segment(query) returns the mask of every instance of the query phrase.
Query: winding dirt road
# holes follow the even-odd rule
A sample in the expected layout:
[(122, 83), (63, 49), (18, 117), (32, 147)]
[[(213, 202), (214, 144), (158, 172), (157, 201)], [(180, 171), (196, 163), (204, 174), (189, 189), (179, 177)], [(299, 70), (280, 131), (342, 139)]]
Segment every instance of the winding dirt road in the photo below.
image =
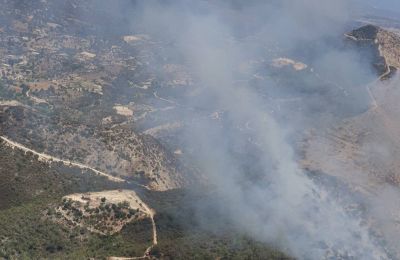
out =
[(19, 143), (13, 141), (4, 136), (0, 136), (1, 140), (5, 141), (6, 145), (10, 146), (12, 149), (17, 148), (25, 152), (30, 152), (38, 156), (39, 161), (54, 162), (61, 162), (66, 165), (70, 166), (74, 166), (79, 168), (82, 169), (88, 169), (94, 172), (99, 175), (104, 176), (109, 180), (115, 182), (126, 182), (124, 179), (117, 177), (111, 175), (100, 171), (89, 166), (80, 163), (69, 161), (71, 160), (65, 160), (49, 155), (42, 153), (37, 152)]
[(163, 98), (159, 96), (158, 95), (156, 90), (155, 92), (154, 90), (153, 95), (155, 98), (165, 102), (179, 106), (181, 105), (176, 102), (168, 99)]
[[(113, 176), (104, 172), (98, 170), (86, 165), (79, 163), (61, 159), (56, 157), (35, 151), (19, 143), (15, 142), (4, 136), (0, 136), (0, 139), (4, 141), (6, 145), (14, 149), (16, 148), (21, 150), (25, 152), (30, 152), (38, 156), (38, 160), (49, 162), (61, 162), (68, 166), (73, 166), (77, 167), (81, 169), (88, 169), (98, 174), (99, 175), (104, 176), (111, 181), (116, 182), (124, 182), (129, 183), (129, 182), (121, 178)], [(127, 259), (144, 259), (148, 258), (151, 250), (158, 242), (157, 237), (157, 233), (156, 224), (154, 220), (155, 211), (146, 204), (142, 202), (143, 207), (145, 208), (146, 212), (152, 223), (153, 238), (153, 242), (151, 246), (146, 249), (143, 256), (139, 257), (125, 258), (127, 257), (110, 257), (109, 259), (115, 260), (120, 259), (118, 260)], [(148, 190), (148, 187), (143, 185), (137, 184), (144, 187)]]
[(152, 245), (147, 248), (144, 253), (143, 256), (137, 257), (109, 257), (106, 259), (111, 260), (131, 260), (146, 259), (150, 259), (150, 253), (154, 246), (156, 246), (158, 242), (157, 237), (157, 233), (156, 224), (154, 220), (154, 214), (155, 214), (154, 210), (150, 208), (144, 203), (142, 204), (146, 211), (152, 223), (153, 236), (153, 240)]
[(369, 96), (370, 96), (372, 103), (372, 108), (369, 110), (375, 110), (379, 107), (378, 103), (371, 90), (371, 87), (375, 86), (377, 84), (381, 81), (383, 81), (385, 77), (389, 75), (392, 72), (389, 65), (387, 68), (387, 71), (382, 74), (379, 78), (366, 86), (366, 90), (367, 90)]

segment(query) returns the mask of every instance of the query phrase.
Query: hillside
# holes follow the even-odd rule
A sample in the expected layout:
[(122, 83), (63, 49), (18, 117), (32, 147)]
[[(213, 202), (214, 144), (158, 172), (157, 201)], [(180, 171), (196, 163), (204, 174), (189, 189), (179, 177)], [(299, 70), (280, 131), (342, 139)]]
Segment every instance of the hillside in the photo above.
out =
[(326, 2), (299, 0), (247, 1), (181, 1), (69, 0), (0, 0), (0, 227), (0, 259), (321, 259), (400, 259), (400, 252), (397, 247), (399, 226), (400, 144), (399, 92), (400, 39), (395, 18), (359, 17), (358, 4), (346, 5), (344, 0)]
[[(104, 257), (116, 252), (121, 252), (119, 248), (123, 245), (127, 253), (140, 255), (146, 248), (148, 241), (145, 237), (151, 229), (146, 229), (145, 226), (136, 222), (127, 227), (138, 231), (135, 239), (142, 242), (133, 242), (120, 235), (107, 238), (89, 232), (84, 226), (67, 229), (47, 217), (53, 206), (61, 202), (63, 196), (76, 192), (97, 191), (120, 188), (121, 184), (110, 182), (105, 178), (89, 171), (82, 172), (80, 169), (67, 167), (53, 163), (50, 168), (48, 163), (38, 161), (34, 155), (10, 148), (2, 140), (0, 148), (1, 171), (2, 184), (0, 191), (2, 198), (0, 206), (0, 221), (4, 224), (0, 234), (1, 239), (0, 246), (0, 256), (6, 259), (13, 258), (56, 258), (60, 257), (79, 258), (86, 256)], [(104, 247), (109, 247), (107, 251), (98, 251)], [(110, 247), (110, 242), (115, 245)], [(142, 240), (138, 239), (142, 236)]]
[[(394, 201), (398, 199), (398, 189), (400, 182), (399, 164), (397, 159), (399, 155), (399, 134), (400, 128), (398, 115), (400, 110), (399, 103), (399, 76), (393, 73), (389, 79), (386, 74), (378, 80), (366, 86), (370, 92), (371, 96), (370, 108), (366, 112), (342, 121), (335, 125), (321, 131), (310, 130), (299, 147), (303, 154), (302, 166), (312, 172), (319, 172), (338, 179), (347, 185), (352, 193), (359, 198), (356, 203), (360, 208), (364, 208), (363, 213), (371, 226), (387, 241), (387, 245), (395, 252), (395, 260), (399, 257), (400, 253), (397, 248), (397, 233), (400, 227), (398, 223), (398, 215), (399, 207)], [(366, 26), (352, 32), (351, 35), (357, 38), (357, 41), (369, 41), (379, 49), (389, 71), (393, 72), (400, 67), (398, 60), (400, 56), (400, 37), (396, 34), (374, 26)], [(389, 204), (383, 206), (368, 206), (382, 200)]]
[[(114, 256), (140, 256), (152, 245), (153, 229), (150, 219), (146, 215), (146, 208), (137, 213), (137, 207), (131, 201), (129, 205), (134, 207), (134, 214), (130, 217), (131, 210), (124, 211), (125, 201), (129, 202), (134, 191), (122, 191), (123, 188), (133, 188), (124, 184), (113, 182), (88, 170), (84, 170), (55, 163), (51, 164), (37, 160), (37, 156), (11, 148), (1, 141), (0, 148), (0, 175), (3, 181), (0, 187), (0, 223), (4, 223), (0, 236), (0, 257), (7, 259), (12, 258), (58, 258), (81, 259), (92, 257), (99, 259)], [(149, 253), (161, 256), (160, 251), (166, 258), (183, 259), (194, 256), (213, 257), (221, 256), (252, 257), (259, 255), (269, 255), (273, 258), (282, 259), (283, 255), (262, 244), (258, 244), (246, 238), (240, 238), (240, 242), (232, 240), (230, 235), (217, 235), (194, 226), (193, 213), (185, 213), (176, 208), (181, 197), (177, 192), (154, 194), (148, 191), (142, 190), (140, 195), (157, 208), (155, 218), (158, 234), (158, 245)], [(73, 219), (69, 220), (77, 211), (65, 206), (67, 202), (86, 200), (86, 196), (105, 198), (104, 207), (111, 210), (103, 212), (101, 218), (105, 216), (118, 222), (110, 226), (114, 231), (107, 235), (93, 230), (91, 224), (100, 225), (101, 221), (93, 222), (96, 210), (91, 203), (88, 209), (93, 215), (87, 223), (75, 224)], [(192, 233), (183, 232), (183, 228), (191, 222)], [(202, 247), (206, 242), (211, 243), (209, 247)]]
[(345, 35), (360, 45), (364, 46), (366, 45), (370, 47), (374, 50), (376, 59), (374, 65), (379, 72), (380, 73), (380, 77), (385, 78), (390, 77), (396, 70), (400, 68), (400, 38), (399, 34), (394, 31), (387, 30), (373, 25), (365, 25), (365, 26), (358, 28)]
[[(131, 45), (126, 42), (122, 34), (116, 38), (98, 30), (104, 26), (100, 22), (94, 27), (88, 26), (88, 19), (94, 18), (98, 15), (89, 15), (92, 2), (83, 3), (76, 1), (65, 3), (61, 1), (48, 2), (34, 1), (20, 1), (14, 4), (9, 1), (1, 1), (1, 14), (4, 21), (0, 30), (1, 39), (0, 44), (1, 60), (0, 71), (1, 77), (0, 90), (2, 102), (18, 101), (21, 106), (2, 106), (0, 131), (6, 136), (31, 148), (64, 158), (87, 164), (123, 177), (137, 179), (153, 189), (164, 190), (180, 187), (183, 183), (183, 169), (180, 169), (173, 154), (168, 152), (157, 140), (137, 130), (137, 121), (147, 119), (148, 115), (159, 109), (147, 103), (146, 99), (153, 96), (152, 73), (139, 61), (152, 58), (144, 55), (141, 45)], [(60, 9), (72, 10), (63, 14)], [(148, 42), (147, 37), (142, 40)]]

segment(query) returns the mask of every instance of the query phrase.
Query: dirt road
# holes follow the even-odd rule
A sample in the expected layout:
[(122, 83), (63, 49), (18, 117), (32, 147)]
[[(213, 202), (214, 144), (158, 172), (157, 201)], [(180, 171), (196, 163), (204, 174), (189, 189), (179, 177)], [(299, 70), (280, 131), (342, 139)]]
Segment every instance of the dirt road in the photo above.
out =
[[(13, 141), (4, 136), (0, 136), (0, 139), (4, 141), (7, 145), (14, 149), (16, 148), (21, 150), (25, 152), (30, 152), (38, 156), (38, 160), (49, 162), (61, 162), (66, 165), (73, 166), (77, 167), (81, 169), (88, 169), (102, 176), (104, 176), (111, 181), (118, 182), (128, 182), (121, 178), (113, 176), (104, 172), (98, 170), (86, 165), (79, 163), (61, 159), (53, 156), (42, 153), (37, 152), (19, 143)], [(153, 237), (153, 242), (151, 246), (147, 248), (143, 256), (139, 257), (128, 258), (124, 257), (110, 257), (109, 259), (115, 260), (120, 259), (144, 259), (148, 258), (150, 252), (153, 247), (158, 244), (157, 237), (157, 232), (156, 225), (154, 219), (155, 211), (142, 201), (141, 202), (143, 207), (146, 213), (149, 217), (152, 223)], [(149, 188), (145, 186), (139, 185), (147, 189)]]
[(79, 163), (61, 159), (53, 156), (42, 153), (37, 152), (19, 143), (13, 141), (4, 136), (0, 136), (1, 139), (6, 142), (7, 145), (13, 148), (17, 148), (25, 152), (30, 152), (38, 156), (38, 159), (42, 161), (51, 162), (61, 162), (66, 165), (70, 166), (74, 166), (79, 168), (82, 169), (88, 169), (94, 172), (99, 175), (104, 176), (111, 181), (118, 182), (125, 182), (125, 180), (121, 178), (113, 176), (104, 172), (98, 170), (86, 165)]

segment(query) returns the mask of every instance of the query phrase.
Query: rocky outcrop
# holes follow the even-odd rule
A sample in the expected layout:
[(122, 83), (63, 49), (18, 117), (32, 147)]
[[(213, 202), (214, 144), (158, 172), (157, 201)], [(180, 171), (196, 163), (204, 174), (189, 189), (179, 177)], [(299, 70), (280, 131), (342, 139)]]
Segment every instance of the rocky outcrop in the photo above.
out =
[(391, 76), (395, 70), (400, 69), (400, 36), (394, 32), (372, 25), (365, 25), (346, 34), (347, 37), (351, 40), (362, 46), (371, 48), (374, 57), (373, 66), (377, 69), (379, 74), (382, 79), (384, 79)]

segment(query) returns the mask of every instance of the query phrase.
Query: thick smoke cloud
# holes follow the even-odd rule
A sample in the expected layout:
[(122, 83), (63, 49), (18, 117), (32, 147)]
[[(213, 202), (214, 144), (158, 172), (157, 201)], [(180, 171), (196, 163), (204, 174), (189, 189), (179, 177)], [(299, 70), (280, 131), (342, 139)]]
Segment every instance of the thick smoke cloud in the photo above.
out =
[[(187, 67), (197, 81), (196, 92), (201, 98), (181, 99), (181, 103), (195, 107), (221, 111), (221, 120), (214, 120), (187, 110), (185, 143), (193, 149), (192, 156), (217, 195), (214, 202), (225, 218), (235, 224), (235, 228), (261, 241), (275, 244), (292, 255), (304, 259), (322, 259), (331, 256), (364, 259), (374, 259), (387, 257), (358, 216), (350, 216), (341, 204), (322, 187), (315, 184), (299, 166), (296, 161), (296, 155), (287, 134), (303, 130), (302, 122), (307, 122), (307, 117), (313, 118), (313, 114), (297, 114), (301, 119), (292, 122), (285, 120), (294, 111), (284, 110), (280, 114), (271, 112), (268, 99), (261, 95), (246, 81), (237, 83), (240, 78), (239, 65), (252, 60), (257, 63), (284, 55), (290, 55), (303, 59), (327, 80), (333, 82), (324, 93), (328, 95), (335, 88), (329, 102), (317, 105), (317, 110), (330, 109), (342, 96), (350, 95), (351, 103), (339, 103), (345, 110), (356, 104), (366, 105), (369, 101), (366, 95), (356, 93), (353, 88), (372, 77), (368, 68), (361, 64), (358, 55), (331, 42), (331, 38), (340, 37), (347, 25), (350, 15), (346, 1), (322, 1), (314, 0), (288, 1), (214, 3), (205, 1), (188, 4), (183, 2), (165, 3), (148, 1), (140, 6), (138, 17), (134, 18), (132, 24), (140, 25), (139, 29), (158, 40), (173, 43), (168, 51)], [(264, 88), (272, 91), (280, 87), (276, 81), (266, 79), (262, 83)], [(304, 53), (299, 49), (308, 49), (308, 53)], [(250, 68), (250, 75), (257, 73)], [(290, 87), (286, 94), (294, 92)], [(312, 50), (303, 47), (310, 45)], [(277, 47), (275, 52), (268, 51)]]
[[(117, 1), (99, 0), (91, 18), (85, 12), (85, 19), (99, 25), (99, 34), (117, 38), (129, 31), (147, 35), (166, 56), (166, 62), (179, 63), (188, 70), (194, 79), (195, 85), (179, 97), (174, 97), (182, 110), (178, 115), (185, 124), (184, 133), (181, 138), (190, 153), (188, 157), (197, 167), (206, 180), (206, 188), (199, 185), (200, 192), (213, 192), (215, 199), (207, 204), (197, 205), (199, 221), (206, 227), (214, 228), (216, 223), (210, 223), (210, 208), (217, 209), (224, 219), (234, 224), (233, 228), (257, 240), (278, 246), (283, 251), (301, 259), (322, 259), (332, 257), (363, 259), (387, 259), (386, 252), (371, 233), (361, 214), (350, 214), (346, 209), (346, 203), (331, 194), (329, 186), (318, 183), (298, 164), (294, 141), (308, 126), (316, 128), (334, 123), (346, 116), (366, 110), (371, 100), (363, 85), (376, 77), (362, 55), (349, 49), (342, 40), (343, 32), (351, 28), (350, 20), (355, 7), (365, 1), (328, 0), (210, 1)], [(377, 197), (365, 202), (369, 212), (381, 223), (385, 238), (397, 242), (398, 235), (392, 230), (392, 219), (387, 217), (387, 208), (393, 208), (391, 199), (398, 196), (398, 190), (391, 187), (386, 189)], [(273, 60), (284, 56), (303, 62), (308, 66), (304, 71), (283, 70), (291, 81), (277, 81), (268, 74)], [(386, 10), (399, 5), (395, 0), (368, 0), (372, 4)], [(62, 14), (72, 11), (57, 6)], [(286, 105), (285, 101), (296, 102), (296, 106)], [(83, 28), (77, 28), (76, 33), (84, 33)], [(158, 68), (149, 68), (159, 73), (164, 77)], [(299, 102), (301, 109), (296, 108)]]

